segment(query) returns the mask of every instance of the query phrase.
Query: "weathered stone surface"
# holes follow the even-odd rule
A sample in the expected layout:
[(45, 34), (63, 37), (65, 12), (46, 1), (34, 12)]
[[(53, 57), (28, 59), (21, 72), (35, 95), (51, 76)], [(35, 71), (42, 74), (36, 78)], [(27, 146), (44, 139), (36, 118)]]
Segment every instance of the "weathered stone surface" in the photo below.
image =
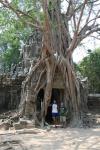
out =
[(7, 130), (10, 128), (12, 123), (10, 119), (8, 120), (7, 120), (3, 122), (0, 123), (0, 129)]
[(35, 122), (32, 120), (28, 120), (20, 119), (20, 121), (16, 123), (13, 124), (14, 128), (17, 130), (25, 128), (34, 128), (35, 126)]
[(40, 56), (42, 44), (42, 32), (37, 29), (35, 30), (34, 31), (31, 35), (30, 35), (28, 40), (27, 41), (27, 42), (24, 46), (22, 51), (24, 66), (24, 73), (28, 73), (29, 69), (31, 65), (31, 62), (34, 58), (34, 60), (38, 59), (36, 58)]
[(6, 110), (10, 110), (18, 108), (20, 102), (21, 92), (21, 87), (22, 81), (23, 81), (25, 77), (24, 76), (16, 77), (14, 80), (12, 76), (0, 76), (0, 80), (1, 78), (0, 83), (0, 110), (1, 112)]
[(19, 123), (14, 123), (13, 125), (16, 131), (17, 130), (22, 129), (22, 125), (18, 122)]
[[(36, 58), (40, 56), (42, 43), (42, 35), (41, 31), (40, 31), (36, 29), (29, 37), (29, 38), (23, 48), (21, 54), (22, 61), (17, 64), (18, 65), (13, 64), (12, 63), (10, 72), (8, 71), (7, 73), (3, 71), (1, 72), (0, 73), (0, 109), (3, 108), (3, 110), (15, 109), (18, 108), (20, 102), (22, 81), (24, 80), (26, 75), (29, 71), (30, 66), (32, 63), (36, 63)], [(0, 69), (1, 67), (3, 65), (0, 65)]]

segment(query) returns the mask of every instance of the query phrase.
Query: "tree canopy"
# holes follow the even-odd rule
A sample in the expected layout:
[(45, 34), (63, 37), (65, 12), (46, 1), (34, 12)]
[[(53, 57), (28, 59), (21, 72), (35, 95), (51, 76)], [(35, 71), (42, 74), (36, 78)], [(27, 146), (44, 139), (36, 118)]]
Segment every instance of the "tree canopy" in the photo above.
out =
[(91, 92), (95, 92), (100, 93), (100, 48), (99, 48), (94, 51), (89, 53), (89, 55), (83, 59), (79, 66), (79, 69), (82, 74), (84, 77), (88, 77), (89, 85), (89, 91)]
[(0, 58), (2, 62), (2, 66), (5, 70), (9, 70), (11, 66), (11, 64), (16, 64), (18, 63), (20, 58), (19, 59), (20, 55), (20, 50), (30, 34), (31, 34), (32, 30), (30, 26), (29, 27), (25, 24), (24, 23), (21, 19), (17, 17), (15, 13), (9, 9), (4, 9), (6, 8), (1, 6), (0, 11), (0, 28), (1, 26), (0, 35)]

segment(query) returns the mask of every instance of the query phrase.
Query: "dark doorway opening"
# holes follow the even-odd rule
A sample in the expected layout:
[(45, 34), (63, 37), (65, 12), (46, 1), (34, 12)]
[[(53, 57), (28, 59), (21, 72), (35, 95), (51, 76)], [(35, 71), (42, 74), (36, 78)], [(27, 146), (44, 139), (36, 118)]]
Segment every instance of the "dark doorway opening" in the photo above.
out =
[(48, 107), (47, 114), (45, 118), (45, 121), (50, 124), (54, 123), (53, 122), (52, 115), (52, 106), (54, 99), (57, 103), (59, 109), (61, 103), (63, 100), (64, 90), (62, 89), (52, 89), (52, 94), (50, 103)]
[[(63, 89), (59, 89), (53, 88), (52, 90), (52, 94), (50, 103), (47, 110), (47, 114), (45, 118), (45, 121), (50, 124), (53, 124), (52, 113), (52, 106), (54, 99), (57, 103), (59, 109), (61, 103), (63, 100), (64, 90)], [(41, 119), (41, 110), (44, 98), (44, 89), (41, 89), (38, 94), (37, 97), (36, 106), (37, 112), (37, 116), (40, 121)]]
[(37, 111), (41, 111), (41, 103), (43, 102), (44, 96), (44, 90), (42, 89), (41, 88), (37, 96), (36, 107)]
[(40, 89), (39, 94), (38, 92), (36, 103), (36, 107), (37, 117), (40, 122), (41, 120), (41, 110), (44, 97), (44, 89)]

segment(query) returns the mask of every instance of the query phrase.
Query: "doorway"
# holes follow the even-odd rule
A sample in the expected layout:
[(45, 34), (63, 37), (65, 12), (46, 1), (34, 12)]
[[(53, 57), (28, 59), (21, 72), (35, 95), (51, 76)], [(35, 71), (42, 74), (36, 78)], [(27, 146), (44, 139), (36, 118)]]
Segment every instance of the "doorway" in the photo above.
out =
[(52, 106), (54, 99), (57, 103), (59, 109), (61, 103), (63, 100), (64, 90), (62, 89), (58, 89), (54, 88), (53, 90), (52, 88), (52, 94), (50, 103), (47, 110), (47, 114), (45, 118), (45, 121), (50, 124), (54, 123), (53, 122), (52, 115)]

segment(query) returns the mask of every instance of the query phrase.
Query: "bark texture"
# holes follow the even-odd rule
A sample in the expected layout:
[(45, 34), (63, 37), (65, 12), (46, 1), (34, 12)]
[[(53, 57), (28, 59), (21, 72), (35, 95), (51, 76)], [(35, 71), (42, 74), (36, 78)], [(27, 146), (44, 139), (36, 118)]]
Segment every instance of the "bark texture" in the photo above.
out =
[[(41, 121), (43, 121), (47, 113), (47, 109), (50, 103), (51, 99), (53, 84), (55, 75), (56, 75), (58, 71), (61, 74), (64, 85), (64, 93), (63, 97), (64, 105), (68, 108), (70, 116), (70, 124), (74, 126), (76, 126), (82, 123), (81, 121), (82, 119), (82, 114), (86, 105), (86, 98), (84, 99), (85, 92), (84, 95), (81, 90), (83, 88), (80, 82), (76, 77), (76, 76), (73, 65), (72, 56), (73, 50), (76, 46), (77, 40), (77, 32), (75, 32), (74, 39), (71, 39), (69, 32), (68, 23), (64, 17), (65, 16), (61, 14), (60, 4), (60, 0), (56, 0), (52, 2), (48, 0), (44, 0), (46, 1), (43, 1), (43, 10), (45, 15), (45, 19), (43, 27), (42, 44), (41, 49), (41, 53), (40, 57), (36, 58), (36, 59), (35, 63), (31, 62), (30, 68), (28, 74), (27, 72), (27, 76), (22, 85), (22, 93), (20, 107), (20, 113), (22, 117), (25, 116), (29, 118), (33, 118), (36, 122), (37, 118), (37, 111), (36, 106), (37, 96), (40, 90), (40, 89), (44, 89), (44, 98), (42, 104), (42, 109), (40, 114), (41, 116)], [(77, 26), (77, 30), (78, 32), (78, 28)], [(83, 105), (84, 102), (84, 107)]]

